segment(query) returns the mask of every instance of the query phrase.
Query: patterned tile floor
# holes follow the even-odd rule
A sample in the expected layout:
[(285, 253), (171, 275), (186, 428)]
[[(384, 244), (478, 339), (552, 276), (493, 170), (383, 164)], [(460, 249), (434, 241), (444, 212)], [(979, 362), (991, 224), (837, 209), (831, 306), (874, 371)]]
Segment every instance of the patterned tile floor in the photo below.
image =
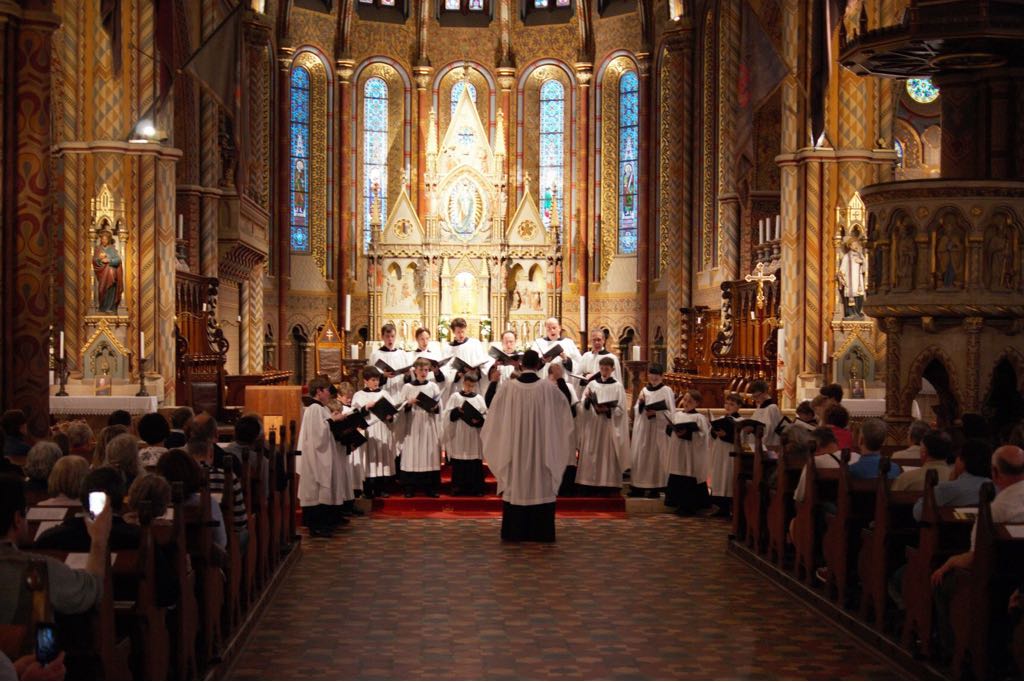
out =
[(903, 674), (726, 552), (727, 526), (721, 521), (660, 514), (619, 519), (558, 519), (556, 545), (504, 545), (498, 540), (499, 519), (459, 519), (362, 518), (335, 539), (303, 540), (303, 556), (287, 577), (230, 671), (230, 679), (635, 679), (639, 678), (826, 679), (893, 679)]

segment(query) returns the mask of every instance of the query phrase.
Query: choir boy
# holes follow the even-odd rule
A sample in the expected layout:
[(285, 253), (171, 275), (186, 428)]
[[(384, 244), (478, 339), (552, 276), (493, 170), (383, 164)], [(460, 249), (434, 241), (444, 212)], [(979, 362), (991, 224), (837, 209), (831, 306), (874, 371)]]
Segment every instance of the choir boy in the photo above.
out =
[(400, 437), (402, 457), (401, 462), (401, 480), (406, 497), (412, 497), (417, 489), (422, 490), (430, 497), (439, 497), (440, 471), (440, 427), (439, 422), (441, 391), (436, 384), (427, 380), (431, 365), (430, 361), (421, 358), (414, 363), (415, 380), (405, 384), (400, 395), (402, 410)]
[(751, 416), (753, 420), (761, 422), (765, 425), (764, 434), (762, 440), (762, 445), (765, 451), (776, 453), (781, 450), (781, 437), (776, 431), (782, 419), (782, 414), (777, 404), (770, 394), (767, 383), (763, 380), (755, 380), (750, 384), (749, 391), (757, 408)]
[[(665, 432), (665, 418), (671, 419), (675, 409), (675, 398), (673, 390), (663, 383), (664, 368), (659, 364), (651, 364), (648, 369), (648, 383), (641, 391), (635, 407), (631, 446), (632, 458), (630, 496), (657, 498), (659, 490), (665, 487), (668, 475), (666, 469), (666, 449), (670, 442)], [(584, 364), (588, 361), (584, 355)]]
[(622, 382), (621, 366), (616, 356), (605, 347), (606, 342), (603, 330), (598, 329), (591, 331), (590, 338), (591, 348), (583, 355), (577, 372), (586, 378), (579, 381), (581, 387), (598, 376), (599, 372), (599, 360), (606, 357), (610, 358), (615, 362), (613, 375), (617, 382)]
[[(576, 491), (575, 478), (577, 470), (577, 437), (575, 433), (569, 435), (565, 455), (566, 466), (562, 477), (562, 481), (558, 491), (558, 496), (574, 496)], [(579, 400), (573, 386), (566, 380), (564, 367), (557, 363), (549, 366), (548, 381), (556, 385), (567, 401), (574, 422), (578, 415), (578, 406)]]
[(310, 405), (304, 409), (300, 434), (297, 446), (301, 456), (298, 463), (299, 482), (298, 497), (303, 513), (303, 522), (314, 537), (330, 537), (334, 518), (334, 510), (353, 498), (351, 468), (343, 449), (333, 436), (328, 422), (334, 417), (325, 404), (330, 399), (329, 380), (325, 377), (317, 377), (309, 382)]
[(715, 514), (719, 516), (730, 516), (733, 493), (734, 460), (731, 454), (735, 448), (735, 423), (741, 419), (739, 412), (743, 399), (738, 393), (728, 393), (724, 401), (725, 414), (721, 418), (713, 420), (710, 424), (709, 462), (710, 468), (711, 500), (716, 509)]
[(368, 423), (365, 433), (366, 441), (356, 452), (365, 476), (363, 492), (365, 497), (372, 499), (376, 497), (388, 498), (389, 494), (386, 490), (387, 481), (396, 474), (395, 461), (397, 445), (393, 429), (394, 415), (388, 416), (383, 420), (373, 415), (370, 411), (380, 400), (390, 400), (380, 385), (382, 374), (374, 366), (365, 366), (362, 371), (363, 388), (352, 397), (352, 407), (365, 415)]
[(487, 408), (483, 396), (476, 392), (479, 376), (475, 371), (469, 371), (463, 377), (463, 389), (450, 397), (445, 405), (443, 439), (445, 450), (452, 469), (452, 487), (454, 495), (467, 495), (482, 496), (484, 492), (484, 478), (482, 454), (482, 446), (480, 434)]
[(677, 507), (677, 515), (691, 515), (708, 506), (707, 478), (708, 438), (710, 427), (707, 418), (696, 411), (702, 398), (699, 391), (692, 389), (683, 393), (680, 411), (675, 412), (665, 430), (666, 435), (670, 435), (670, 443), (667, 449), (667, 465), (669, 474), (665, 502), (666, 506)]
[(369, 366), (377, 366), (378, 361), (383, 361), (390, 369), (381, 369), (385, 382), (383, 388), (392, 400), (397, 403), (405, 383), (403, 372), (390, 370), (402, 370), (411, 363), (411, 359), (406, 352), (400, 349), (395, 345), (396, 333), (396, 326), (391, 323), (385, 323), (381, 329), (381, 334), (383, 345), (373, 351), (368, 362)]
[[(453, 358), (444, 369), (444, 374), (448, 382), (443, 388), (443, 401), (447, 401), (452, 394), (457, 392), (462, 380), (462, 375), (469, 370), (467, 366), (478, 369), (482, 376), (487, 376), (492, 361), (479, 340), (468, 336), (467, 331), (467, 323), (464, 318), (458, 317), (451, 321), (452, 338), (448, 348), (448, 355)], [(480, 387), (484, 392), (487, 386)]]
[(588, 384), (583, 393), (582, 400), (585, 412), (589, 415), (585, 420), (585, 430), (580, 440), (580, 453), (576, 481), (578, 485), (604, 489), (603, 494), (613, 494), (622, 489), (622, 472), (629, 467), (629, 450), (626, 413), (627, 404), (625, 392), (621, 383), (614, 379), (614, 360), (604, 356), (599, 362), (600, 376)]

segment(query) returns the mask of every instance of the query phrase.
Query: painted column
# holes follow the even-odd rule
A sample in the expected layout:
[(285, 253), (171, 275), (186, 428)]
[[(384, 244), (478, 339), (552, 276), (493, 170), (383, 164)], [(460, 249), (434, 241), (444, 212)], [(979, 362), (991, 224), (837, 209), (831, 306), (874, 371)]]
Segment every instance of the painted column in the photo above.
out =
[(417, 127), (418, 133), (416, 142), (417, 154), (417, 171), (414, 184), (417, 213), (423, 221), (428, 211), (428, 191), (426, 185), (427, 162), (426, 153), (427, 140), (429, 135), (430, 101), (430, 86), (433, 70), (430, 65), (419, 65), (412, 68), (416, 85)]
[(650, 336), (649, 332), (650, 262), (649, 250), (650, 234), (650, 213), (652, 166), (650, 162), (651, 100), (650, 76), (651, 62), (650, 53), (637, 53), (639, 83), (638, 102), (638, 133), (640, 141), (638, 153), (638, 167), (643, 170), (646, 180), (639, 183), (637, 253), (636, 252), (637, 286), (640, 294), (639, 341), (645, 360), (649, 358)]
[(718, 259), (716, 265), (719, 269), (717, 281), (736, 280), (742, 276), (739, 267), (739, 197), (737, 192), (735, 172), (735, 135), (736, 88), (732, 85), (737, 82), (739, 57), (740, 31), (738, 6), (736, 0), (724, 0), (720, 6), (719, 31), (718, 143), (717, 218)]
[[(516, 173), (515, 165), (518, 151), (515, 147), (515, 135), (510, 133), (516, 129), (513, 123), (511, 105), (513, 89), (515, 85), (515, 69), (510, 67), (501, 67), (497, 69), (500, 92), (500, 98), (499, 105), (503, 115), (505, 124), (505, 131), (509, 134), (505, 141), (506, 149), (506, 158), (505, 178), (514, 178)], [(506, 203), (505, 223), (509, 222), (517, 206), (517, 198), (514, 194)], [(512, 182), (508, 186), (512, 188)]]
[(285, 48), (280, 50), (278, 74), (277, 151), (278, 167), (287, 169), (278, 173), (277, 193), (278, 227), (276, 238), (276, 260), (278, 279), (277, 367), (282, 369), (285, 365), (286, 348), (290, 346), (286, 315), (287, 301), (287, 294), (290, 288), (290, 213), (289, 189), (290, 185), (290, 150), (289, 146), (290, 130), (290, 80), (293, 49)]
[[(589, 302), (589, 282), (590, 278), (588, 244), (592, 243), (589, 209), (592, 201), (592, 178), (590, 170), (590, 105), (592, 72), (593, 64), (586, 62), (579, 62), (574, 65), (578, 86), (578, 111), (576, 123), (578, 137), (577, 148), (577, 177), (578, 199), (576, 203), (578, 212), (577, 225), (576, 263), (579, 294)], [(585, 346), (587, 330), (581, 329), (582, 340)], [(579, 312), (589, 323), (589, 316), (584, 316), (584, 311)]]
[(355, 175), (346, 167), (354, 157), (351, 151), (352, 78), (355, 61), (347, 59), (338, 59), (337, 64), (338, 100), (340, 104), (340, 115), (336, 115), (335, 119), (338, 123), (338, 136), (340, 153), (337, 158), (335, 179), (340, 190), (338, 217), (336, 263), (335, 271), (337, 300), (335, 305), (336, 325), (338, 329), (344, 329), (345, 296), (352, 293), (350, 285), (354, 280), (355, 272), (350, 273), (346, 266), (349, 261), (348, 256), (352, 246), (351, 216), (352, 212), (350, 187)]

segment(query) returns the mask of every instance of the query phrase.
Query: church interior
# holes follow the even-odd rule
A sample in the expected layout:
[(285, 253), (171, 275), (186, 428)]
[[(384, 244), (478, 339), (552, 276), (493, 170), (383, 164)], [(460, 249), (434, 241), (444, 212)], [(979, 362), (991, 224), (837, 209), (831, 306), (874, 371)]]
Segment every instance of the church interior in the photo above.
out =
[[(4, 471), (24, 478), (28, 503), (7, 513), (10, 552), (35, 553), (32, 539), (89, 511), (59, 484), (63, 460), (86, 459), (76, 491), (102, 469), (119, 469), (136, 540), (99, 558), (106, 592), (89, 611), (64, 618), (44, 561), (27, 562), (16, 594), (5, 590), (0, 648), (22, 680), (71, 678), (448, 678), (1019, 678), (1024, 671), (1024, 3), (1016, 0), (14, 0), (0, 3), (2, 62), (0, 406), (4, 412)], [(559, 339), (613, 356), (624, 388), (620, 437), (636, 442), (647, 395), (662, 374), (682, 415), (685, 395), (706, 422), (736, 417), (734, 441), (707, 427), (705, 458), (722, 445), (723, 484), (705, 469), (684, 473), (716, 506), (672, 506), (663, 485), (636, 496), (637, 448), (608, 495), (583, 486), (557, 500), (557, 544), (499, 543), (502, 484), (487, 467), (481, 497), (454, 495), (450, 454), (435, 442), (441, 496), (368, 495), (347, 500), (336, 531), (316, 537), (300, 510), (301, 426), (320, 377), (343, 395), (360, 389), (383, 349), (447, 359), (463, 338), (516, 355), (535, 347), (554, 318)], [(163, 461), (175, 432), (207, 472), (193, 489)], [(43, 553), (82, 571), (95, 544), (52, 546)], [(57, 664), (40, 658), (39, 622), (65, 630)], [(121, 471), (113, 440), (132, 433), (140, 463)], [(138, 505), (137, 476), (168, 492)], [(33, 473), (53, 442), (63, 451), (39, 479)], [(245, 442), (246, 416), (255, 416), (259, 436)], [(72, 498), (47, 513), (46, 496)], [(19, 517), (32, 536), (14, 541)], [(167, 423), (150, 439), (154, 412)]]

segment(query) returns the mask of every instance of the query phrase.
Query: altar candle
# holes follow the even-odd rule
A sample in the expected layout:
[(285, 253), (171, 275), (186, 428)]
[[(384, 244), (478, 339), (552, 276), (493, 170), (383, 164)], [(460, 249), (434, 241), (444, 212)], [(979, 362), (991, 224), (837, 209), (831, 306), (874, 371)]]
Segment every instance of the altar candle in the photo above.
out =
[(631, 351), (631, 357), (632, 361), (637, 362), (641, 361), (641, 347), (638, 345), (633, 345)]
[(64, 333), (62, 330), (59, 335), (59, 358), (63, 360), (65, 356), (64, 353)]
[(350, 357), (353, 359), (359, 359), (359, 348), (358, 344), (352, 344), (350, 347)]
[(759, 232), (759, 237), (758, 244), (763, 244), (765, 241), (765, 219), (760, 219), (758, 224)]
[(775, 235), (774, 240), (781, 240), (781, 215), (777, 215), (775, 221)]
[(177, 240), (183, 240), (183, 214), (178, 214), (177, 231)]
[(580, 331), (585, 334), (587, 329), (586, 324), (586, 296), (580, 296)]
[(349, 331), (351, 328), (350, 320), (351, 321), (351, 294), (346, 294), (345, 299), (345, 308), (344, 327), (345, 331)]
[(145, 339), (144, 332), (140, 331), (140, 358), (145, 359), (146, 356), (145, 351)]
[(828, 345), (827, 341), (823, 341), (822, 350), (822, 361), (823, 365), (828, 365)]

